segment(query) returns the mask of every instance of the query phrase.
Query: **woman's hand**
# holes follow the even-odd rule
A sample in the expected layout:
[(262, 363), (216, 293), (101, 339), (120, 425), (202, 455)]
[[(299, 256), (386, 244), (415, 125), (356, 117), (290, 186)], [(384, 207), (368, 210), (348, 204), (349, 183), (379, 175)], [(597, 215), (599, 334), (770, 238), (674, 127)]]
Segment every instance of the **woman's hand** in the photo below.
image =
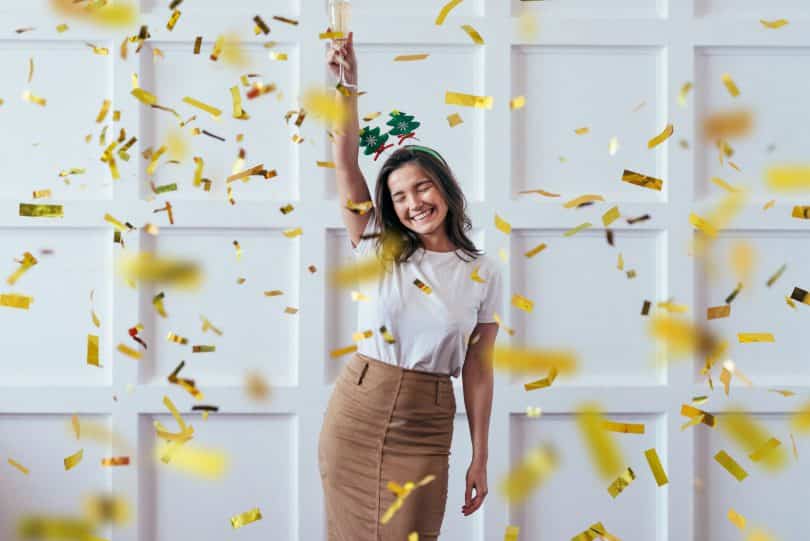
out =
[[(488, 492), (486, 461), (478, 460), (473, 460), (466, 474), (466, 480), (465, 503), (462, 509), (463, 515), (468, 516), (475, 512), (482, 504)], [(473, 497), (473, 487), (475, 490), (475, 497)]]
[(340, 79), (340, 66), (343, 66), (344, 81), (352, 85), (357, 85), (357, 63), (353, 41), (353, 32), (350, 32), (347, 40), (332, 40), (330, 43), (330, 49), (327, 53), (327, 63), (330, 71), (336, 79)]

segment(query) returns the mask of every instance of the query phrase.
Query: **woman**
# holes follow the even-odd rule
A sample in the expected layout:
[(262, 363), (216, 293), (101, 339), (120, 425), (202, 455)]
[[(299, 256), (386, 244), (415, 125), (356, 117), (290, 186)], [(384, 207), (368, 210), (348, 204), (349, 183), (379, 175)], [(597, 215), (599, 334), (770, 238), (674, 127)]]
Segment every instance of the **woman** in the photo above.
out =
[[(319, 440), (319, 463), (324, 491), (330, 541), (407, 541), (409, 533), (417, 532), (421, 541), (438, 540), (446, 506), (449, 459), (456, 405), (451, 378), (461, 374), (473, 451), (466, 478), (464, 516), (478, 510), (487, 495), (488, 437), (493, 388), (491, 357), (498, 329), (493, 313), (501, 311), (501, 276), (494, 260), (480, 253), (466, 235), (471, 226), (465, 211), (465, 198), (448, 165), (436, 150), (413, 145), (399, 148), (385, 161), (377, 179), (373, 210), (362, 214), (343, 208), (342, 215), (357, 257), (375, 256), (390, 263), (375, 284), (366, 287), (369, 300), (360, 304), (360, 330), (372, 329), (372, 336), (358, 343), (358, 351), (343, 368), (331, 396)], [(359, 129), (356, 95), (335, 94), (348, 111), (345, 125), (335, 127), (333, 150), (340, 201), (367, 202), (372, 198), (358, 163)], [(341, 61), (347, 86), (357, 87), (357, 63), (351, 34), (344, 43), (332, 43), (326, 58), (331, 72), (337, 77)], [(410, 481), (416, 485), (403, 500), (388, 488), (389, 480), (403, 486)]]

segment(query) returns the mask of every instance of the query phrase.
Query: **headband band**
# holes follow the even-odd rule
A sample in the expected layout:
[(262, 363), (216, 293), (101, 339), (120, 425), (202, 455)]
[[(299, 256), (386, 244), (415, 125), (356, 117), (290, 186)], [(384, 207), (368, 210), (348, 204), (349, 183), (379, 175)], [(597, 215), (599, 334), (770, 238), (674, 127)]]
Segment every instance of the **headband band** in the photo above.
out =
[(408, 148), (410, 150), (415, 150), (423, 152), (428, 154), (434, 157), (438, 160), (445, 165), (447, 165), (446, 161), (444, 160), (438, 152), (430, 148), (419, 145), (408, 145), (404, 148)]

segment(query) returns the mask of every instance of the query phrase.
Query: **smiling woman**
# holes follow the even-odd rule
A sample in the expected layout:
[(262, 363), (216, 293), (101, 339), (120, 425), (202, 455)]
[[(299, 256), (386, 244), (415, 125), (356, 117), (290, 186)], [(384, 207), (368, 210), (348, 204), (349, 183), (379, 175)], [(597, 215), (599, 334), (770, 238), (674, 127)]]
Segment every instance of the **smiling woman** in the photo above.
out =
[[(417, 145), (403, 146), (389, 156), (378, 173), (372, 209), (362, 214), (355, 212), (357, 205), (372, 198), (358, 164), (358, 124), (356, 94), (335, 93), (349, 113), (345, 125), (336, 127), (333, 152), (343, 215), (356, 257), (376, 257), (386, 263), (377, 283), (366, 287), (367, 302), (358, 303), (358, 329), (370, 330), (370, 336), (358, 343), (357, 353), (344, 365), (329, 402), (319, 440), (319, 466), (325, 496), (329, 541), (404, 540), (415, 531), (421, 541), (438, 539), (445, 512), (448, 490), (449, 460), (456, 406), (452, 377), (462, 376), (465, 403), (474, 455), (466, 475), (464, 516), (479, 510), (487, 493), (488, 436), (493, 386), (491, 356), (498, 329), (496, 313), (502, 311), (502, 277), (496, 261), (482, 253), (468, 237), (472, 224), (466, 212), (466, 199), (447, 162), (432, 148)], [(328, 59), (336, 77), (338, 65), (345, 64), (344, 75), (356, 85), (356, 63), (351, 33), (347, 42), (332, 46)], [(389, 490), (389, 482), (413, 487), (406, 498)]]

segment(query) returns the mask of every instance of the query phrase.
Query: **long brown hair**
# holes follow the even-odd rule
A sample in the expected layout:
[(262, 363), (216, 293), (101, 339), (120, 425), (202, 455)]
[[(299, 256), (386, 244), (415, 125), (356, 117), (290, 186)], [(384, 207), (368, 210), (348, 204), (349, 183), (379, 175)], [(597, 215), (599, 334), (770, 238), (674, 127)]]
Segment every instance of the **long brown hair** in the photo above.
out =
[(473, 227), (466, 211), (467, 205), (465, 196), (450, 168), (441, 156), (434, 149), (413, 145), (400, 148), (387, 158), (377, 176), (374, 205), (377, 210), (374, 216), (377, 228), (380, 234), (376, 241), (377, 252), (386, 260), (401, 263), (407, 260), (419, 248), (424, 247), (418, 235), (403, 225), (395, 211), (388, 180), (391, 173), (409, 163), (416, 163), (435, 184), (447, 205), (448, 211), (444, 221), (445, 231), (449, 239), (456, 247), (455, 255), (464, 261), (468, 261), (459, 254), (459, 250), (474, 260), (482, 253), (468, 237), (467, 232)]

